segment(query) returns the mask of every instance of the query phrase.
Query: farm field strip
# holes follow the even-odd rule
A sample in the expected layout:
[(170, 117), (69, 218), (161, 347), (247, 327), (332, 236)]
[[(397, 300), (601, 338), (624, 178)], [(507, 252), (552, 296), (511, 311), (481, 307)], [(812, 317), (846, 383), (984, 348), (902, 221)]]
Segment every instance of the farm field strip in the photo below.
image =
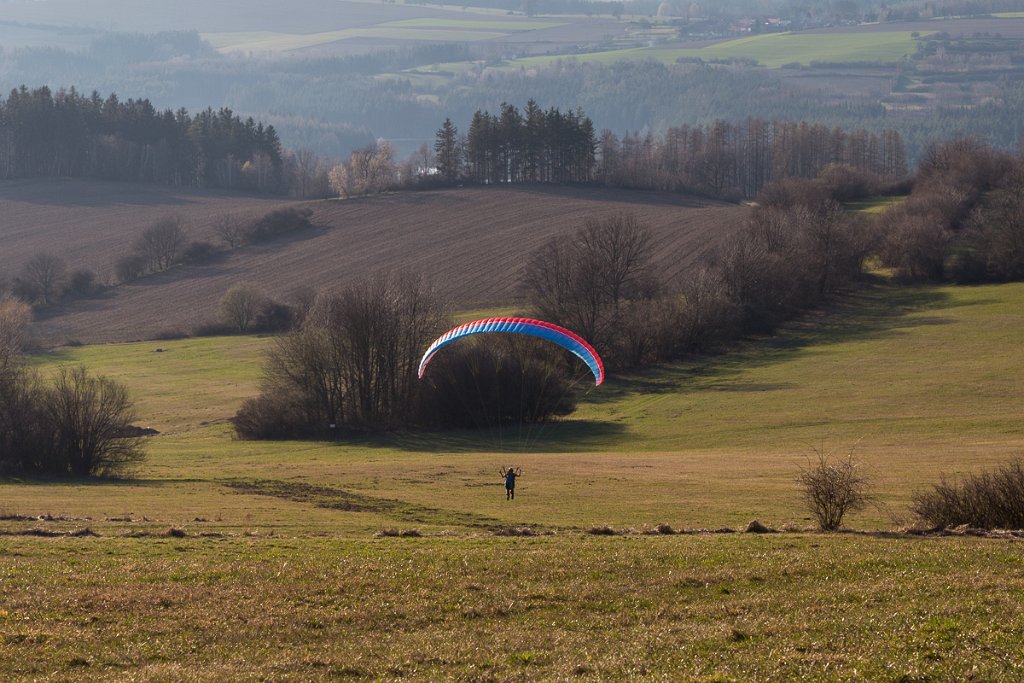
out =
[(449, 29), (470, 29), (509, 32), (516, 31), (526, 31), (564, 26), (566, 22), (531, 20), (522, 21), (508, 20), (489, 20), (491, 21), (441, 18), (417, 18), (388, 22), (380, 26), (391, 28)]
[[(456, 308), (497, 305), (516, 300), (522, 264), (527, 255), (551, 236), (578, 228), (586, 217), (599, 217), (621, 212), (635, 212), (663, 242), (657, 264), (673, 273), (693, 262), (742, 223), (746, 208), (712, 202), (704, 206), (690, 198), (646, 193), (540, 188), (498, 188), (478, 191), (469, 189), (304, 203), (314, 209), (314, 229), (288, 239), (236, 249), (207, 264), (178, 268), (109, 290), (104, 297), (70, 304), (40, 323), (40, 333), (61, 343), (66, 339), (86, 341), (121, 341), (153, 337), (173, 329), (187, 330), (216, 318), (218, 300), (236, 281), (254, 282), (272, 296), (284, 299), (300, 286), (332, 289), (370, 275), (384, 262), (391, 268), (421, 273), (452, 298)], [(20, 246), (26, 259), (36, 252), (44, 237), (40, 232)], [(125, 225), (109, 238), (127, 251), (135, 237), (125, 237)], [(109, 265), (114, 259), (109, 261), (84, 263), (96, 269)], [(141, 231), (163, 212), (135, 227)], [(447, 244), (460, 244), (460, 254), (453, 254)], [(21, 220), (30, 221), (30, 211)]]
[(530, 57), (507, 61), (501, 68), (511, 69), (551, 64), (560, 59), (570, 59), (582, 62), (612, 63), (624, 59), (652, 59), (671, 64), (682, 58), (698, 58), (708, 60), (744, 58), (754, 59), (763, 66), (777, 68), (789, 63), (809, 64), (815, 61), (856, 62), (895, 61), (916, 50), (916, 40), (909, 31), (880, 31), (857, 33), (803, 33), (767, 34), (736, 39), (698, 48), (649, 47), (623, 49), (574, 55)]
[(254, 218), (279, 207), (293, 205), (294, 201), (283, 198), (261, 198), (243, 194), (97, 181), (71, 180), (0, 181), (0, 235), (4, 248), (0, 253), (0, 272), (14, 274), (23, 263), (39, 252), (48, 251), (65, 259), (70, 267), (92, 268), (99, 276), (112, 275), (112, 267), (116, 259), (129, 253), (138, 235), (155, 221), (169, 215), (180, 215), (185, 218), (190, 239), (216, 241), (215, 222), (218, 217), (230, 214)]
[(343, 40), (359, 38), (419, 41), (434, 41), (471, 42), (506, 36), (508, 31), (494, 30), (447, 28), (427, 28), (377, 27), (370, 28), (346, 29), (308, 34), (294, 34), (265, 31), (236, 33), (232, 32), (206, 33), (201, 35), (221, 52), (272, 51), (284, 52), (305, 49)]

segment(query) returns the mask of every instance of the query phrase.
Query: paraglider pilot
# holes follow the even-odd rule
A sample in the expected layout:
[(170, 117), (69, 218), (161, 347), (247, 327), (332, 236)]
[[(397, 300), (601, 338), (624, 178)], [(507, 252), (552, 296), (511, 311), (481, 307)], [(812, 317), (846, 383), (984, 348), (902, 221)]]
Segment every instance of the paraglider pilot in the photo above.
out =
[(510, 466), (507, 470), (503, 468), (501, 470), (501, 474), (505, 481), (506, 496), (506, 500), (514, 499), (515, 493), (515, 486), (516, 478), (522, 475), (521, 467), (514, 469)]

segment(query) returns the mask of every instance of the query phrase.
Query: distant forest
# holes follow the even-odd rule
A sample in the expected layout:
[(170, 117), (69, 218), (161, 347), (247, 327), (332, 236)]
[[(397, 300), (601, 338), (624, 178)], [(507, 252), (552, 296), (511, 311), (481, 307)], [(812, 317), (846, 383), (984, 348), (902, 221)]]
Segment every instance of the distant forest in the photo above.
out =
[[(851, 92), (839, 102), (792, 84), (780, 70), (768, 70), (740, 61), (719, 64), (690, 61), (669, 64), (647, 61), (607, 64), (576, 62), (570, 57), (551, 66), (503, 71), (490, 68), (515, 47), (477, 44), (432, 45), (363, 55), (235, 58), (218, 54), (194, 32), (170, 32), (150, 35), (109, 34), (81, 52), (55, 48), (28, 48), (0, 51), (0, 90), (45, 83), (54, 91), (74, 85), (82, 92), (128, 92), (159, 107), (185, 107), (195, 111), (223, 107), (274, 126), (284, 145), (295, 150), (307, 148), (336, 161), (383, 138), (391, 142), (397, 154), (405, 155), (433, 139), (437, 124), (448, 116), (461, 130), (468, 130), (472, 111), (499, 111), (502, 102), (524, 102), (534, 98), (542, 108), (585, 109), (598, 131), (608, 129), (616, 134), (663, 135), (671, 128), (747, 119), (813, 121), (832, 127), (866, 130), (879, 135), (888, 128), (900, 131), (911, 164), (932, 140), (968, 133), (1001, 149), (1016, 146), (1024, 95), (1024, 84), (1010, 77), (991, 83), (991, 94), (971, 107), (959, 102), (941, 103), (926, 111), (884, 105), (876, 99)], [(444, 72), (446, 62), (476, 60), (473, 70), (457, 74)]]
[(249, 118), (244, 121), (227, 109), (201, 111), (191, 116), (185, 109), (158, 111), (148, 99), (128, 99), (122, 103), (114, 93), (104, 99), (97, 91), (86, 97), (72, 89), (53, 93), (46, 86), (32, 91), (24, 87), (12, 91), (6, 99), (0, 98), (0, 178), (45, 176), (56, 177), (82, 177), (151, 182), (181, 186), (242, 187), (259, 191), (278, 191), (281, 185), (282, 149), (275, 129)]
[(808, 122), (770, 121), (750, 118), (740, 124), (717, 120), (707, 125), (670, 128), (663, 137), (650, 134), (619, 137), (607, 129), (597, 138), (591, 120), (580, 110), (564, 114), (557, 109), (543, 110), (531, 99), (521, 113), (514, 105), (503, 104), (499, 115), (475, 111), (467, 134), (461, 137), (449, 119), (437, 131), (434, 149), (438, 174), (446, 183), (467, 182), (482, 184), (536, 182), (588, 182), (596, 180), (613, 187), (692, 192), (736, 200), (756, 196), (767, 183), (793, 177), (816, 178), (830, 166), (845, 166), (891, 184), (907, 176), (906, 152), (899, 131), (887, 130), (878, 135), (862, 129), (849, 131)]

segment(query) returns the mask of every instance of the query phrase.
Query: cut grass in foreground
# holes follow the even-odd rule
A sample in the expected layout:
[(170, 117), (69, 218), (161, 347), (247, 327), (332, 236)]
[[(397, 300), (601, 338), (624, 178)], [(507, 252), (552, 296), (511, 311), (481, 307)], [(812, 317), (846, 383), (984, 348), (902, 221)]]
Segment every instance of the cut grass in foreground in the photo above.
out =
[(678, 536), (336, 540), (313, 538), (0, 538), (0, 677), (9, 681), (55, 677), (64, 680), (324, 680), (353, 679), (566, 680), (1014, 680), (1024, 675), (1019, 653), (1024, 645), (1024, 567), (1019, 546), (979, 539), (892, 539), (849, 536)]
[[(142, 421), (162, 425), (138, 479), (130, 482), (4, 482), (0, 489), (0, 568), (0, 680), (158, 680), (514, 679), (873, 680), (1019, 680), (1024, 640), (1024, 558), (1019, 541), (798, 533), (596, 537), (582, 532), (591, 526), (738, 526), (756, 516), (773, 525), (807, 525), (792, 482), (811, 445), (857, 446), (857, 454), (873, 468), (884, 501), (898, 510), (915, 488), (936, 480), (939, 473), (980, 469), (1024, 448), (1024, 349), (1024, 284), (983, 287), (875, 287), (859, 293), (834, 312), (814, 317), (730, 355), (617, 378), (603, 391), (592, 391), (578, 418), (528, 435), (463, 434), (401, 435), (339, 443), (253, 443), (233, 441), (226, 420), (258, 384), (260, 357), (269, 339), (229, 338), (72, 348), (37, 360), (42, 369), (73, 361), (121, 378), (138, 398)], [(525, 467), (516, 502), (505, 503), (496, 467), (514, 462)], [(850, 520), (857, 527), (890, 528), (893, 521), (874, 510)], [(503, 525), (529, 527), (544, 535), (504, 539), (491, 534)], [(371, 539), (375, 530), (416, 529), (426, 537)], [(99, 537), (27, 536), (86, 528)], [(54, 521), (9, 518), (46, 513), (65, 517)]]

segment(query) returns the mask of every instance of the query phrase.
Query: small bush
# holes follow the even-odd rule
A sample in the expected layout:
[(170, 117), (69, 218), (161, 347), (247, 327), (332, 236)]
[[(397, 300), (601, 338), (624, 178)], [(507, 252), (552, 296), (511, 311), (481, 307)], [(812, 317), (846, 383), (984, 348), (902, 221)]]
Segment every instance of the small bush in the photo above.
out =
[(930, 490), (915, 495), (911, 510), (922, 521), (933, 528), (943, 528), (965, 524), (973, 528), (990, 529), (1024, 529), (1024, 459), (1017, 458), (993, 471), (986, 471), (969, 476), (959, 483), (950, 483), (944, 478)]
[(262, 304), (255, 320), (254, 329), (267, 332), (280, 332), (287, 331), (293, 327), (296, 320), (296, 316), (292, 308), (286, 304), (267, 299)]
[(219, 251), (215, 245), (209, 242), (203, 241), (191, 241), (184, 249), (181, 255), (181, 262), (187, 264), (194, 264), (206, 262), (213, 258)]
[(311, 219), (313, 212), (310, 208), (284, 208), (270, 212), (256, 221), (248, 228), (247, 241), (253, 243), (264, 241), (303, 230), (312, 226)]
[(230, 288), (221, 299), (219, 303), (220, 317), (224, 324), (241, 333), (245, 333), (255, 322), (266, 300), (265, 296), (260, 289), (250, 283), (238, 283)]
[(287, 439), (302, 436), (311, 431), (306, 418), (298, 408), (297, 401), (292, 397), (264, 393), (257, 397), (246, 400), (231, 421), (239, 438), (245, 440)]
[(145, 256), (133, 253), (122, 257), (117, 260), (115, 264), (115, 272), (118, 279), (122, 282), (129, 282), (140, 278), (146, 274), (148, 270), (149, 262)]
[(68, 281), (66, 289), (66, 294), (73, 297), (87, 297), (95, 294), (98, 288), (95, 273), (87, 269), (76, 269), (71, 275)]
[(533, 339), (510, 335), (505, 338), (498, 337), (447, 348), (432, 360), (418, 394), (418, 413), (420, 422), (426, 425), (443, 428), (496, 428), (500, 425), (540, 423), (571, 413), (576, 407), (575, 384), (563, 368), (564, 356), (543, 343)]
[(812, 465), (802, 470), (798, 480), (805, 501), (818, 522), (820, 529), (827, 531), (833, 531), (840, 528), (846, 513), (863, 509), (871, 499), (870, 480), (862, 471), (861, 465), (853, 460), (852, 453), (844, 459), (833, 459), (825, 451), (817, 451), (817, 459)]

